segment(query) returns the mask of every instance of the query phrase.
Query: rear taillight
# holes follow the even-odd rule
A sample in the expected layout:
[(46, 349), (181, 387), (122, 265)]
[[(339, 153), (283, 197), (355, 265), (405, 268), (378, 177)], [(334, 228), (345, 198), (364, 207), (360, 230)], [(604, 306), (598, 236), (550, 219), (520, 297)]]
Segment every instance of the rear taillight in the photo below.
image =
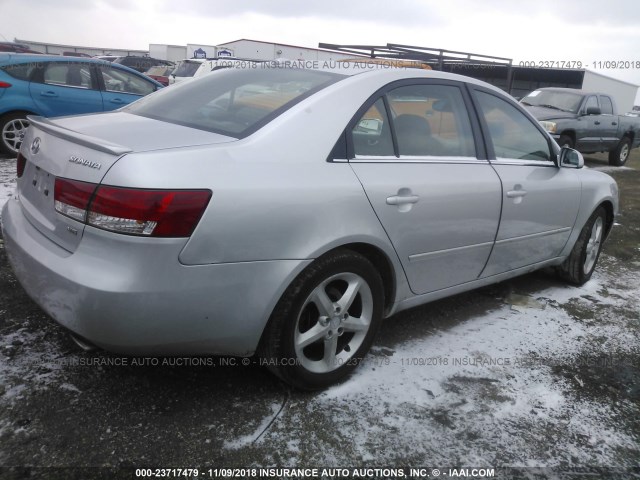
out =
[(21, 178), (24, 172), (26, 164), (26, 158), (20, 153), (19, 152), (16, 161), (16, 168), (17, 178)]
[(84, 223), (86, 220), (89, 203), (97, 185), (91, 183), (65, 179), (56, 178), (54, 190), (54, 202), (56, 211), (73, 219)]
[(8, 88), (12, 86), (12, 84), (6, 82), (0, 81), (0, 88)]
[[(157, 190), (135, 189), (107, 186), (102, 186), (64, 179), (56, 179), (55, 197), (55, 207), (58, 212), (82, 222), (102, 229), (125, 234), (158, 237), (187, 237), (191, 235), (205, 210), (211, 197), (211, 190)], [(60, 199), (58, 192), (59, 186), (61, 190)]]

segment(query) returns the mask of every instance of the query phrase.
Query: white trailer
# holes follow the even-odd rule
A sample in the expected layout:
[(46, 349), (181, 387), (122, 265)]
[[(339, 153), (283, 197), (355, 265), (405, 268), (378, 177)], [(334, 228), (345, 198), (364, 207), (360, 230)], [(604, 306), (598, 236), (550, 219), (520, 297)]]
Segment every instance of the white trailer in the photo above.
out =
[(614, 98), (620, 116), (633, 109), (634, 104), (639, 86), (588, 70), (585, 70), (582, 85), (582, 89), (586, 91), (604, 93)]
[(187, 54), (187, 48), (188, 47), (184, 46), (161, 44), (149, 44), (149, 57), (176, 62), (185, 58)]

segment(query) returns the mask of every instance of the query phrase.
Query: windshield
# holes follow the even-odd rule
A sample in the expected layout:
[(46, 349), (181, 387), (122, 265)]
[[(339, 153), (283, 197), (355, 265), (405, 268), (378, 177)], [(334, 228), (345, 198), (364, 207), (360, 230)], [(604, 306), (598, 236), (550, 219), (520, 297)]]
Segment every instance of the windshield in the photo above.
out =
[(520, 101), (521, 103), (526, 105), (546, 107), (572, 113), (577, 113), (579, 107), (582, 99), (582, 95), (574, 93), (561, 91), (552, 91), (537, 90), (530, 93)]
[(199, 79), (174, 86), (158, 95), (146, 97), (125, 108), (129, 113), (234, 137), (242, 138), (254, 132), (305, 98), (335, 82), (347, 77), (332, 73), (308, 70), (284, 69), (233, 69), (220, 70), (214, 74), (204, 76)]
[(202, 64), (204, 62), (185, 60), (180, 62), (176, 68), (171, 74), (177, 77), (193, 77), (195, 73)]

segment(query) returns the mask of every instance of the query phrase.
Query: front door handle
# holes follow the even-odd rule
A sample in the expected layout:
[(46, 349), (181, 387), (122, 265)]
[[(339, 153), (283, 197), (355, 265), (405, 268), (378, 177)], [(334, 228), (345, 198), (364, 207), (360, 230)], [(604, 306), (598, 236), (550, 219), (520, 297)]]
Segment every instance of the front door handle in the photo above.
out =
[(612, 125), (615, 126), (617, 125), (617, 122), (614, 121), (613, 123), (612, 121)]
[(115, 99), (111, 99), (110, 102), (116, 104), (122, 104), (126, 103), (121, 99), (119, 98), (113, 98)]
[(415, 195), (402, 196), (398, 195), (393, 195), (395, 196), (387, 197), (386, 202), (389, 205), (397, 205), (414, 204), (419, 201), (419, 196)]
[(52, 91), (41, 91), (40, 94), (41, 96), (46, 97), (56, 97), (58, 96), (57, 93), (56, 93)]
[(600, 125), (600, 121), (595, 121), (595, 123), (594, 121), (595, 125)]

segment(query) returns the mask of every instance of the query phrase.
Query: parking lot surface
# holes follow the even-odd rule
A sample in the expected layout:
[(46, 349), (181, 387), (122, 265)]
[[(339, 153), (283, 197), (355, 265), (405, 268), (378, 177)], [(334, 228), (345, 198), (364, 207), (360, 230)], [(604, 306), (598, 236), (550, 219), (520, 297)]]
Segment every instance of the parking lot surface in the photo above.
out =
[[(626, 168), (608, 168), (604, 156), (588, 155), (587, 166), (609, 172), (620, 185), (621, 212), (592, 280), (582, 287), (569, 287), (557, 280), (551, 271), (543, 271), (400, 313), (386, 321), (370, 355), (349, 381), (323, 392), (310, 394), (291, 390), (268, 373), (257, 360), (227, 359), (134, 359), (101, 352), (83, 353), (60, 327), (26, 296), (10, 269), (0, 239), (0, 465), (7, 467), (188, 467), (197, 468), (287, 466), (349, 467), (366, 465), (395, 466), (555, 467), (560, 470), (586, 466), (615, 467), (629, 473), (640, 464), (640, 153), (635, 150)], [(0, 160), (0, 203), (6, 202), (14, 186), (15, 160), (4, 158)], [(5, 475), (16, 475), (16, 470), (3, 470)]]

